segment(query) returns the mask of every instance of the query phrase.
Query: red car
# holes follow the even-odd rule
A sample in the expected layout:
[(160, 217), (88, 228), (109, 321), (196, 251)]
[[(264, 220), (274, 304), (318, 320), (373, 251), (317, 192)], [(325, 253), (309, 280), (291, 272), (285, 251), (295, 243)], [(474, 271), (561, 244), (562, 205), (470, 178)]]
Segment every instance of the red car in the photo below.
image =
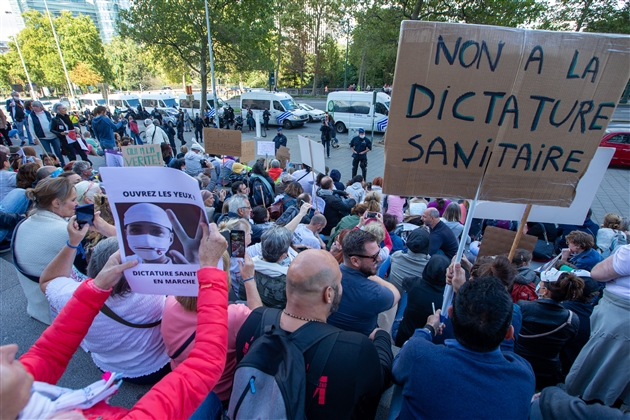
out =
[(630, 167), (630, 129), (625, 130), (623, 129), (619, 129), (608, 133), (603, 137), (600, 143), (600, 147), (611, 147), (616, 149), (609, 166), (623, 166)]

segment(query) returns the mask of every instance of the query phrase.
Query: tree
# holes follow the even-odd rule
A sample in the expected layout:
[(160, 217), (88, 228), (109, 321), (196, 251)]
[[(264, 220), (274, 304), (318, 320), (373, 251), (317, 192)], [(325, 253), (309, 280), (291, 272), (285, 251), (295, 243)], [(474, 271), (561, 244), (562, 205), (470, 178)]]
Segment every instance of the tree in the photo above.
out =
[(97, 84), (102, 82), (102, 77), (83, 62), (78, 62), (70, 72), (69, 72), (72, 82), (81, 87), (96, 86)]
[(139, 45), (132, 41), (125, 41), (119, 37), (114, 37), (105, 47), (105, 55), (111, 67), (113, 84), (119, 89), (130, 90), (135, 90), (139, 89), (141, 83), (146, 86), (151, 78), (155, 73), (155, 70), (151, 64), (152, 59), (151, 54)]
[[(121, 35), (144, 46), (152, 51), (161, 63), (180, 62), (200, 76), (202, 91), (202, 104), (206, 99), (209, 53), (203, 0), (136, 0), (130, 9), (119, 14), (118, 28)], [(272, 11), (267, 2), (255, 0), (241, 0), (237, 2), (228, 0), (209, 0), (209, 10), (216, 70), (220, 72), (237, 72), (251, 70), (262, 70), (272, 68), (270, 57), (272, 18)]]

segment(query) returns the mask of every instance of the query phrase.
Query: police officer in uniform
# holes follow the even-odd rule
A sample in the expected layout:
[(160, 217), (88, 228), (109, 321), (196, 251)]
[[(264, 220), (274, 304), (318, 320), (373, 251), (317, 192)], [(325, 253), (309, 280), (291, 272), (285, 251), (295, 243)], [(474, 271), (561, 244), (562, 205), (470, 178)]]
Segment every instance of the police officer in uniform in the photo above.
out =
[(372, 145), (371, 141), (366, 138), (365, 131), (362, 127), (358, 129), (359, 135), (353, 138), (350, 143), (350, 147), (353, 153), (352, 174), (353, 179), (356, 175), (359, 164), (361, 167), (363, 178), (367, 180), (367, 153), (372, 150)]

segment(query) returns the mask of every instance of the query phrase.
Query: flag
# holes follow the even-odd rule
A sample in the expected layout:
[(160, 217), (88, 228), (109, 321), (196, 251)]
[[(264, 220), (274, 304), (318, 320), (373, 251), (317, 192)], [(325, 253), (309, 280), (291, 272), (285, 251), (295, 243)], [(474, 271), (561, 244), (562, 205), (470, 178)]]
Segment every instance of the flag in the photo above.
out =
[(277, 117), (276, 120), (278, 124), (282, 124), (283, 121), (287, 118), (294, 115), (289, 111), (286, 111)]
[(388, 124), (388, 118), (385, 118), (385, 119), (378, 122), (377, 125), (377, 130), (380, 131), (385, 131), (386, 128)]
[(208, 117), (214, 117), (216, 114), (216, 112), (214, 108), (211, 108), (207, 113)]

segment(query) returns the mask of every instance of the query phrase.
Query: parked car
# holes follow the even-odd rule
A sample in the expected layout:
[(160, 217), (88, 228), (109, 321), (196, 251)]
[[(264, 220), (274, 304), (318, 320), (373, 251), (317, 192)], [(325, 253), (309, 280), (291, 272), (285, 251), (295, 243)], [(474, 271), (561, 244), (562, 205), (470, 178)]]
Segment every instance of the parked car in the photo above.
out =
[(173, 108), (158, 108), (154, 108), (158, 110), (158, 111), (162, 116), (163, 121), (164, 121), (169, 125), (172, 127), (175, 127), (177, 123), (178, 114), (179, 114), (178, 110), (177, 110)]
[(316, 109), (309, 105), (305, 103), (298, 103), (299, 108), (306, 112), (308, 115), (308, 121), (311, 122), (318, 121), (322, 121), (324, 118), (326, 114), (325, 112), (318, 109)]
[(620, 128), (615, 128), (614, 131), (609, 131), (605, 134), (600, 143), (600, 147), (611, 147), (616, 149), (609, 166), (625, 166), (630, 167), (630, 127), (624, 129)]

